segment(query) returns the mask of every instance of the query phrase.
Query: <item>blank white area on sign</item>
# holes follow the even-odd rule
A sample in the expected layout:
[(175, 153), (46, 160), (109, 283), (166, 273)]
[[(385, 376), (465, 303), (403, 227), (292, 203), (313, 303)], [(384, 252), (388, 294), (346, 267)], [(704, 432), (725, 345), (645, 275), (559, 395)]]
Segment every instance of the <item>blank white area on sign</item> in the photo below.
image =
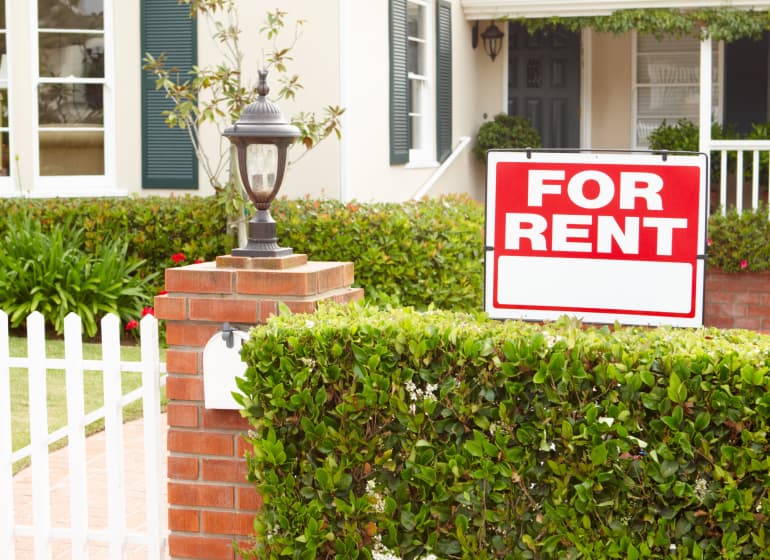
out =
[(605, 310), (622, 310), (633, 313), (657, 313), (688, 314), (692, 311), (693, 267), (689, 263), (532, 257), (500, 256), (498, 262), (497, 302), (501, 305), (509, 305), (568, 309), (586, 308), (598, 311)]

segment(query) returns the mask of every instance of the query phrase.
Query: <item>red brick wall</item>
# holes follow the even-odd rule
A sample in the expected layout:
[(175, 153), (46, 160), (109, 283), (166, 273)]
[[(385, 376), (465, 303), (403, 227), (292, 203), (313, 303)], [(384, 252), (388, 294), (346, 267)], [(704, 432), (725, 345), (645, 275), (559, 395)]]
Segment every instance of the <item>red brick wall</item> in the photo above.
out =
[(728, 273), (717, 270), (707, 270), (706, 274), (704, 308), (704, 325), (721, 328), (740, 328), (766, 332), (770, 332), (770, 272), (748, 272)]
[(253, 531), (253, 518), (262, 501), (246, 478), (247, 472), (244, 456), (246, 444), (241, 435), (250, 428), (237, 410), (207, 410), (203, 404), (202, 354), (206, 343), (227, 322), (243, 327), (260, 323), (276, 312), (279, 300), (296, 312), (313, 312), (321, 300), (348, 301), (362, 298), (362, 290), (349, 288), (353, 281), (352, 263), (317, 263), (299, 259), (299, 265), (292, 268), (273, 270), (255, 269), (253, 259), (220, 258), (223, 266), (207, 263), (166, 270), (166, 295), (156, 297), (155, 304), (156, 317), (166, 321), (167, 344), (168, 451), (169, 549), (171, 558), (234, 559), (233, 541), (247, 542)]

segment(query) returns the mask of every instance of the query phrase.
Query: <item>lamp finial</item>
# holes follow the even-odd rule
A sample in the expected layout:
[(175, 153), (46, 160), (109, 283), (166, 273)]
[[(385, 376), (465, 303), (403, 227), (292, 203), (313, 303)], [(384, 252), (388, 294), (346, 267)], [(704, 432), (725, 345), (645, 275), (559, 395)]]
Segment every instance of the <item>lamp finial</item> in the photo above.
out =
[(257, 87), (257, 91), (261, 97), (266, 97), (270, 90), (267, 84), (267, 78), (268, 72), (266, 69), (258, 70), (259, 82)]

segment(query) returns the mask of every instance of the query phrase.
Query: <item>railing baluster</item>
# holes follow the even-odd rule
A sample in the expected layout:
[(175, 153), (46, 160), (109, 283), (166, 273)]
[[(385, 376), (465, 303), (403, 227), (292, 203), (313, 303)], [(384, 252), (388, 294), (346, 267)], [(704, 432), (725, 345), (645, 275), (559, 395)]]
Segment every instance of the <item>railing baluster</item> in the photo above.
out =
[(752, 186), (752, 209), (755, 210), (758, 208), (759, 198), (759, 153), (758, 149), (753, 151)]
[(720, 209), (722, 216), (726, 215), (727, 199), (727, 176), (728, 172), (727, 163), (727, 150), (723, 149), (721, 152), (720, 181)]

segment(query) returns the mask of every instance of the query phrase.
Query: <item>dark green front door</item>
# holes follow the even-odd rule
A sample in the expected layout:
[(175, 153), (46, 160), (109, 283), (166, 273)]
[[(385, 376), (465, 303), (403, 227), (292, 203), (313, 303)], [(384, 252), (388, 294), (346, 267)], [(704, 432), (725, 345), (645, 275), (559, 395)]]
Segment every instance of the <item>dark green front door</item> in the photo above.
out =
[(518, 23), (510, 23), (509, 28), (508, 114), (528, 117), (539, 132), (545, 148), (580, 148), (579, 122), (580, 118), (580, 37), (578, 33), (560, 29), (538, 32), (530, 36), (526, 29)]

